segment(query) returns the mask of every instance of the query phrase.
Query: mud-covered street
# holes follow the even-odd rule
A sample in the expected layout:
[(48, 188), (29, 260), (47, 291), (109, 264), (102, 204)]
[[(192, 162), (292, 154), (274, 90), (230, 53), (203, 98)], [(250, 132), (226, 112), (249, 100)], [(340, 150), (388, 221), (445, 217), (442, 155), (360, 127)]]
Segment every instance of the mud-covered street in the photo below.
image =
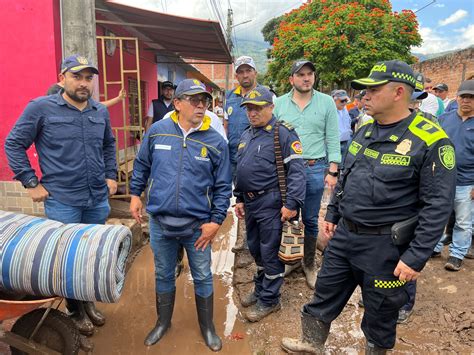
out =
[[(299, 309), (312, 295), (312, 291), (307, 287), (301, 270), (296, 270), (286, 279), (282, 289), (282, 309), (258, 323), (249, 323), (242, 318), (238, 294), (251, 292), (254, 267), (253, 263), (245, 266), (250, 260), (248, 255), (239, 253), (235, 257), (231, 250), (237, 238), (237, 219), (230, 212), (213, 244), (213, 266), (215, 294), (215, 323), (217, 331), (223, 340), (222, 354), (284, 354), (279, 345), (281, 338), (286, 336), (297, 337), (300, 332)], [(115, 304), (96, 304), (107, 317), (107, 324), (97, 329), (91, 339), (95, 346), (93, 354), (211, 354), (201, 337), (196, 314), (192, 281), (187, 264), (177, 282), (177, 294), (171, 329), (159, 343), (151, 347), (145, 347), (143, 343), (144, 338), (155, 322), (153, 255), (149, 245), (145, 245), (136, 257), (127, 275), (125, 289), (119, 302)], [(443, 265), (447, 256), (445, 251), (443, 258), (430, 260), (418, 283), (418, 291), (414, 313), (408, 323), (398, 326), (397, 341), (393, 354), (448, 353), (471, 354), (474, 348), (474, 293), (472, 286), (474, 279), (474, 261), (466, 260), (461, 271), (454, 273), (444, 270)], [(342, 314), (333, 324), (326, 348), (328, 354), (354, 354), (363, 352), (364, 338), (359, 326), (363, 310), (358, 304), (360, 293), (357, 289)], [(9, 354), (8, 347), (0, 343), (0, 354)]]
[[(215, 322), (218, 333), (223, 339), (222, 354), (283, 354), (279, 344), (281, 338), (285, 336), (298, 336), (300, 331), (299, 312), (302, 305), (312, 296), (312, 291), (306, 286), (302, 271), (295, 271), (286, 280), (282, 290), (282, 310), (253, 325), (245, 321), (240, 313), (239, 293), (249, 292), (252, 288), (253, 265), (234, 267), (248, 262), (248, 255), (237, 254), (236, 261), (231, 249), (237, 239), (237, 219), (230, 213), (213, 245), (213, 271), (215, 275)], [(155, 322), (153, 260), (149, 246), (145, 246), (135, 260), (128, 274), (124, 293), (119, 304), (99, 305), (108, 318), (108, 323), (93, 336), (96, 354), (167, 354), (212, 353), (205, 345), (200, 334), (195, 311), (194, 295), (191, 277), (187, 265), (177, 284), (177, 299), (171, 331), (156, 345), (147, 349), (143, 344), (143, 339)], [(474, 346), (474, 292), (471, 285), (474, 281), (474, 262), (467, 260), (460, 272), (454, 273), (443, 270), (446, 254), (440, 259), (430, 260), (418, 284), (418, 293), (414, 313), (408, 323), (398, 327), (397, 342), (393, 354), (426, 353), (472, 353)], [(360, 294), (357, 290), (339, 319), (334, 322), (327, 344), (327, 353), (346, 353), (351, 354), (363, 352), (364, 338), (359, 326), (363, 310), (358, 304)]]

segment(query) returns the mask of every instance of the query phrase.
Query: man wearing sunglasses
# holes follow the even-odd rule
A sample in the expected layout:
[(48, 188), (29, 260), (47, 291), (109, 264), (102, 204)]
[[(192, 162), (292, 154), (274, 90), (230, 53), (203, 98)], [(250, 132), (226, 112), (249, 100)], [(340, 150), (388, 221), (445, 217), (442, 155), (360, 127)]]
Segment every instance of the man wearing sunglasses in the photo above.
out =
[(346, 107), (350, 100), (345, 90), (334, 90), (331, 94), (334, 100), (337, 109), (338, 117), (340, 139), (341, 151), (341, 170), (343, 167), (344, 158), (347, 152), (350, 143), (352, 138), (351, 119), (348, 111)]
[(205, 113), (210, 104), (212, 97), (200, 81), (193, 79), (186, 79), (177, 86), (173, 102), (175, 110), (169, 119), (163, 119), (152, 125), (145, 137), (135, 161), (131, 184), (131, 198), (130, 211), (137, 222), (142, 223), (142, 203), (140, 199), (142, 192), (146, 191), (150, 230), (150, 244), (154, 253), (156, 282), (156, 305), (158, 317), (156, 324), (145, 339), (145, 345), (150, 346), (159, 341), (170, 327), (174, 307), (176, 290), (175, 281), (175, 270), (178, 251), (181, 245), (185, 248), (193, 278), (198, 319), (202, 335), (207, 346), (214, 351), (219, 351), (223, 345), (216, 333), (213, 322), (213, 282), (211, 270), (211, 243), (226, 216), (232, 191), (228, 146), (223, 137), (210, 126), (210, 119)]

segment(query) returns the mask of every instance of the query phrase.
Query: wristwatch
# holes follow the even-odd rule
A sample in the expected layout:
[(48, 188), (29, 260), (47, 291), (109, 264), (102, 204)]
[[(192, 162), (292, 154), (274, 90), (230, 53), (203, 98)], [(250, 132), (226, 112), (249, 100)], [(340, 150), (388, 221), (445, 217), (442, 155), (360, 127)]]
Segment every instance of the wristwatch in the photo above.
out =
[(38, 186), (39, 184), (38, 178), (36, 176), (31, 178), (27, 181), (27, 183), (23, 185), (23, 187), (28, 189), (29, 188), (34, 188)]
[(334, 177), (338, 177), (339, 175), (339, 171), (334, 172), (328, 171), (328, 174)]

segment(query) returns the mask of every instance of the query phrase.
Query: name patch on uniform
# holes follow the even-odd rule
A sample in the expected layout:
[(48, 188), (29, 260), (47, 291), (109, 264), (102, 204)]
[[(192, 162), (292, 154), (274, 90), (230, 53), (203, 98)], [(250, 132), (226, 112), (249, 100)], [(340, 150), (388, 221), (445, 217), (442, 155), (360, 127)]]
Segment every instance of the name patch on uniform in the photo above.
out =
[(199, 161), (210, 161), (210, 158), (206, 157), (199, 156), (195, 156), (194, 158)]
[(291, 144), (291, 146), (292, 150), (297, 154), (302, 154), (303, 152), (303, 150), (301, 142), (297, 141), (296, 141)]
[(455, 164), (455, 152), (453, 147), (449, 145), (446, 145), (439, 148), (439, 157), (441, 162), (446, 169), (451, 170), (454, 168)]
[(407, 166), (410, 164), (411, 157), (409, 156), (400, 155), (392, 154), (383, 154), (381, 160), (381, 164), (386, 165)]
[(171, 150), (171, 146), (169, 145), (155, 144), (155, 149), (162, 150)]
[(365, 155), (371, 158), (376, 159), (377, 159), (380, 153), (374, 150), (367, 148), (364, 151), (364, 155)]
[(352, 141), (349, 148), (349, 152), (353, 155), (356, 156), (359, 151), (362, 147), (362, 145), (354, 141)]

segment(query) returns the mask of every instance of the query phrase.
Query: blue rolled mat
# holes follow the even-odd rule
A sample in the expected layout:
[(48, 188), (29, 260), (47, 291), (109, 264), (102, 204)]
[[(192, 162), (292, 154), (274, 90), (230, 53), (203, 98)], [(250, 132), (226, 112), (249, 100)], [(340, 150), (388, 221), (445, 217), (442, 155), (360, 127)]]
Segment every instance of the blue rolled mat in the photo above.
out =
[(14, 213), (0, 211), (0, 291), (38, 296), (58, 296), (87, 301), (97, 301), (111, 303), (119, 300), (124, 285), (126, 261), (131, 248), (132, 237), (130, 229), (121, 225), (65, 224), (51, 220)]

